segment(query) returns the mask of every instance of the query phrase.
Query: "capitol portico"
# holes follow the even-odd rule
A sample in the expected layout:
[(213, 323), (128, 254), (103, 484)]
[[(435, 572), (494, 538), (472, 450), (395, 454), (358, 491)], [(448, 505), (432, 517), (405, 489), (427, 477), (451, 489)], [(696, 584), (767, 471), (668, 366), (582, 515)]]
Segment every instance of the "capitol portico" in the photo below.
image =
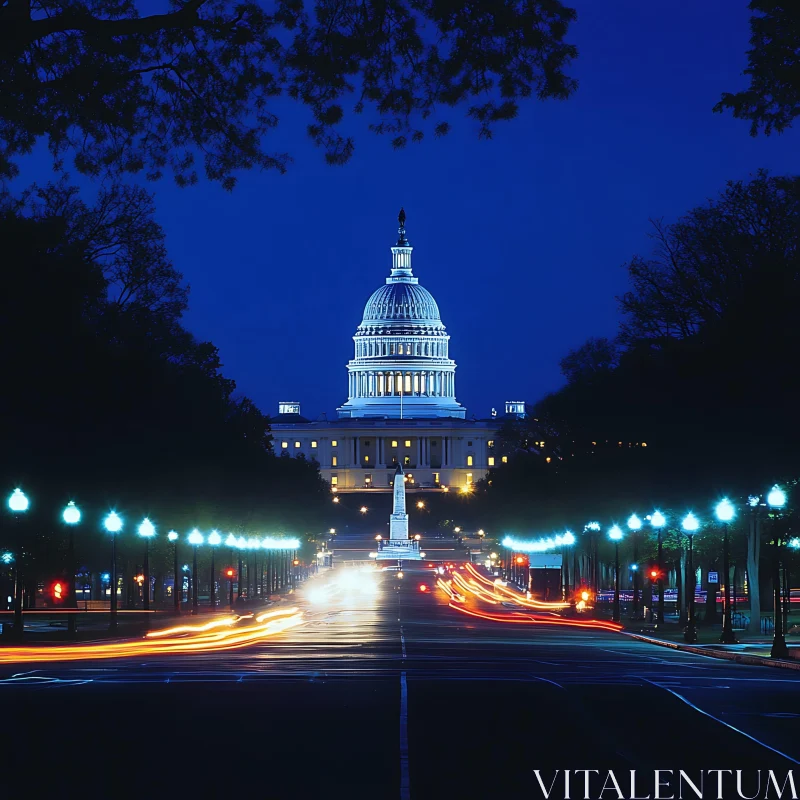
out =
[[(276, 452), (291, 456), (303, 455), (319, 462), (321, 473), (336, 491), (391, 488), (397, 464), (402, 465), (409, 489), (467, 490), (495, 464), (494, 437), (503, 420), (494, 413), (486, 419), (466, 419), (466, 409), (456, 401), (455, 384), (456, 363), (449, 356), (449, 338), (434, 297), (414, 277), (411, 264), (412, 248), (405, 234), (405, 214), (401, 209), (397, 243), (392, 248), (391, 274), (367, 301), (362, 320), (354, 336), (355, 354), (348, 364), (348, 400), (337, 409), (338, 419), (329, 421), (324, 414), (313, 422), (301, 416), (299, 402), (280, 402), (278, 415), (270, 420)], [(524, 415), (524, 401), (506, 402), (505, 417)]]

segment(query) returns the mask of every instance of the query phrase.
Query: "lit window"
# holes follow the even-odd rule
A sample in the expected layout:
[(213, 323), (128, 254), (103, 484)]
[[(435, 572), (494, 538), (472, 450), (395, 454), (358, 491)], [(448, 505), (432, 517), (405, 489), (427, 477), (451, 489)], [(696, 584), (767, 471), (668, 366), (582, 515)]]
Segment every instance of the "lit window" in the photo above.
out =
[(392, 440), (391, 445), (393, 447), (397, 447), (398, 445), (398, 444), (397, 440)]
[(406, 466), (410, 464), (410, 458), (409, 456), (405, 456), (404, 459), (404, 465)]
[(338, 476), (336, 475), (332, 475), (331, 478), (331, 483), (334, 487), (338, 485)]
[(283, 441), (281, 445), (283, 449), (289, 448), (288, 447), (288, 443), (287, 441)]
[(503, 464), (504, 463), (508, 463), (508, 457), (506, 456), (502, 456), (501, 460)]
[(404, 443), (406, 448), (410, 448), (411, 446), (411, 441), (406, 439)]
[(467, 458), (467, 466), (473, 466), (473, 457), (472, 455), (468, 455)]
[(493, 457), (488, 457), (488, 466), (493, 467), (495, 464), (495, 458)]
[(336, 455), (332, 456), (332, 466), (336, 467), (337, 465), (338, 467), (338, 460)]
[(300, 448), (301, 446), (301, 442), (299, 441), (295, 441), (295, 445), (294, 443), (295, 448)]
[(312, 440), (311, 443), (311, 447), (312, 449), (316, 449), (317, 447), (317, 441)]
[(336, 447), (338, 444), (337, 440), (332, 440), (331, 445), (332, 447)]
[(434, 471), (433, 476), (434, 483), (438, 484), (440, 481), (440, 473)]
[(494, 440), (488, 440), (487, 444), (489, 448), (492, 448), (494, 445)]
[(473, 474), (471, 473), (467, 473), (466, 478), (466, 483), (468, 484), (472, 484), (473, 482)]
[(371, 474), (365, 474), (365, 475), (364, 479), (366, 484), (367, 484), (371, 483), (372, 479), (372, 478)]
[(365, 463), (368, 463), (369, 461), (369, 455), (364, 455), (363, 459)]
[(413, 474), (409, 473), (408, 473), (406, 477), (411, 482), (413, 482)]

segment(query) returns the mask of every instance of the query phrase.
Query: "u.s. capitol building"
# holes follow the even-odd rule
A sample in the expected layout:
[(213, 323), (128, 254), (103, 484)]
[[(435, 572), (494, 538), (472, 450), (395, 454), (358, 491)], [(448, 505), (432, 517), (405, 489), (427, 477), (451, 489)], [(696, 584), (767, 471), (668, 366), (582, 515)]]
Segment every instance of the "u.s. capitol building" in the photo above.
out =
[(457, 402), (455, 387), (456, 362), (449, 355), (449, 338), (434, 297), (418, 283), (411, 266), (412, 247), (406, 237), (405, 214), (401, 209), (398, 243), (392, 248), (391, 274), (369, 299), (354, 337), (355, 354), (348, 364), (348, 400), (337, 409), (338, 419), (330, 420), (323, 415), (313, 422), (301, 416), (299, 402), (280, 402), (278, 415), (270, 420), (276, 452), (317, 460), (322, 474), (334, 491), (391, 490), (397, 464), (401, 464), (407, 478), (406, 489), (467, 490), (502, 458), (494, 455), (494, 437), (506, 417), (524, 415), (525, 404), (521, 401), (505, 402), (505, 415), (466, 419), (466, 409)]

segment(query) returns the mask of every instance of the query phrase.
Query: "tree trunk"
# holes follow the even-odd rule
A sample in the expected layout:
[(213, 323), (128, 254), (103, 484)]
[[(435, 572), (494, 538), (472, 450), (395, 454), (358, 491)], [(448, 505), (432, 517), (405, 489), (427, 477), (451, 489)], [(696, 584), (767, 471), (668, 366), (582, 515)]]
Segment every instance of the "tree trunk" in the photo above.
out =
[(708, 625), (716, 624), (719, 621), (717, 611), (717, 593), (720, 583), (712, 584), (707, 580), (711, 571), (716, 571), (719, 579), (719, 572), (716, 568), (716, 563), (710, 561), (706, 567), (706, 598), (704, 623)]
[(686, 552), (684, 548), (681, 548), (679, 557), (676, 563), (677, 604), (679, 616), (679, 623), (683, 625), (687, 623), (687, 590), (686, 563)]
[(747, 537), (747, 579), (750, 604), (750, 621), (748, 627), (748, 634), (760, 634), (760, 619), (761, 611), (759, 578), (760, 556), (761, 521), (756, 514), (752, 514), (749, 521), (749, 527)]

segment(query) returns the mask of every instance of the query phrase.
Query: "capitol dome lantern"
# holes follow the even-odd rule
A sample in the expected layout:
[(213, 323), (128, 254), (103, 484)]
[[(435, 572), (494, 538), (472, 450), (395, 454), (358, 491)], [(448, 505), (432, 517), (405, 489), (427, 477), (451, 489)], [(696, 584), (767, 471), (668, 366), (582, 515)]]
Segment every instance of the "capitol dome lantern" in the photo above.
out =
[(455, 362), (449, 358), (449, 337), (442, 322), (436, 301), (413, 274), (411, 263), (412, 247), (406, 237), (405, 212), (401, 209), (399, 216), (398, 242), (392, 248), (392, 269), (386, 283), (375, 291), (366, 303), (362, 321), (354, 335), (355, 355), (348, 365), (349, 390), (348, 399), (338, 410), (339, 417), (406, 418), (465, 417), (465, 409), (455, 401)]

